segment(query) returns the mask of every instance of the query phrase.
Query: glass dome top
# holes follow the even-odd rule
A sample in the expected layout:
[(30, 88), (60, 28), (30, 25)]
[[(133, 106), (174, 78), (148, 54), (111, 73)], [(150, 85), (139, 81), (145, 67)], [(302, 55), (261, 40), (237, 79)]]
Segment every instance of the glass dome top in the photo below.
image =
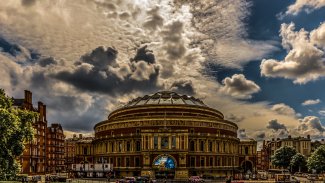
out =
[(179, 105), (191, 105), (202, 106), (206, 106), (201, 100), (193, 97), (194, 96), (181, 95), (175, 92), (167, 91), (162, 91), (149, 95), (144, 95), (146, 96), (136, 98), (127, 103), (124, 107), (128, 107), (144, 105), (152, 105), (150, 104), (159, 105), (174, 105), (172, 104)]

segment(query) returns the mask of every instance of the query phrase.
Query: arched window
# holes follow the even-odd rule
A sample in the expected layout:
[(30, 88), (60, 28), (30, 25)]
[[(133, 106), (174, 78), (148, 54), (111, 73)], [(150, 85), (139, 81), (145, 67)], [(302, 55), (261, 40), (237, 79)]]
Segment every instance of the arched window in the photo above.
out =
[(114, 142), (111, 142), (111, 152), (114, 152)]
[(248, 155), (248, 151), (249, 151), (248, 147), (245, 147), (245, 155)]
[(212, 141), (209, 141), (209, 151), (212, 152), (213, 150), (213, 145)]
[(131, 148), (130, 143), (128, 140), (126, 145), (126, 147), (127, 145), (126, 150), (129, 152)]
[(121, 152), (122, 150), (122, 142), (118, 142), (118, 151)]
[(224, 147), (223, 145), (223, 151), (225, 154), (226, 150), (226, 143), (223, 143)]
[(217, 152), (220, 152), (219, 145), (218, 141), (216, 144), (217, 146)]
[(141, 151), (141, 145), (140, 141), (136, 141), (136, 151)]
[(145, 149), (149, 149), (149, 137), (147, 136), (145, 136)]
[(194, 141), (190, 141), (190, 151), (195, 151), (195, 142)]
[(200, 141), (200, 151), (204, 151), (204, 141)]

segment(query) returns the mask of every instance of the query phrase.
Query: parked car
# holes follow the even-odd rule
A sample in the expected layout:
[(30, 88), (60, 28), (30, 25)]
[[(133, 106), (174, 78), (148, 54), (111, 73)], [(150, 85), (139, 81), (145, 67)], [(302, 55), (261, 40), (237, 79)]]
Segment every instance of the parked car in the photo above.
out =
[(126, 177), (124, 178), (125, 182), (126, 183), (136, 183), (136, 178), (134, 177)]
[(297, 177), (302, 177), (303, 175), (303, 173), (301, 172), (297, 172), (293, 175)]
[(290, 176), (290, 183), (300, 183), (300, 180), (299, 180), (295, 177), (294, 176)]
[(213, 180), (217, 178), (212, 175), (203, 175), (202, 178), (205, 179)]
[(316, 174), (309, 174), (307, 177), (308, 180), (318, 180), (318, 175)]
[(192, 176), (189, 178), (189, 182), (192, 183), (202, 183), (205, 181), (199, 176)]
[(149, 182), (149, 177), (145, 176), (140, 176), (136, 178), (136, 182), (139, 183), (145, 183)]

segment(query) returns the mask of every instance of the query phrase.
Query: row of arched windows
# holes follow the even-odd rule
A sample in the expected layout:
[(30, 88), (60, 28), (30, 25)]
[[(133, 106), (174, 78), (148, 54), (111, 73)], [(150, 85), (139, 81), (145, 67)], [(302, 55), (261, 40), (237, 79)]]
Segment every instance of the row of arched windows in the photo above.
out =
[[(212, 152), (233, 153), (238, 152), (238, 146), (236, 143), (232, 143), (221, 141), (215, 141), (197, 140), (191, 140), (189, 150), (192, 151)], [(197, 143), (199, 143), (198, 147), (197, 144)]]
[(96, 147), (95, 149), (96, 153), (103, 154), (101, 153), (114, 152), (128, 152), (141, 151), (141, 142), (138, 140), (133, 142), (131, 141), (113, 141), (102, 143), (96, 144), (95, 147)]

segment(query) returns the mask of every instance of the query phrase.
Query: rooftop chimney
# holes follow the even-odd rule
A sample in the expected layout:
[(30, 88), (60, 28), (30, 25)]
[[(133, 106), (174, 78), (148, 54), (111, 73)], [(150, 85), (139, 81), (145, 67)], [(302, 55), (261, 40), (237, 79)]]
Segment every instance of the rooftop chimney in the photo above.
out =
[(288, 135), (288, 138), (291, 139), (291, 135)]
[(307, 135), (307, 138), (310, 139), (310, 135)]
[(82, 139), (82, 134), (79, 134), (79, 138)]
[(30, 91), (26, 90), (23, 91), (25, 92), (24, 95), (25, 95), (24, 98), (24, 102), (26, 106), (25, 107), (30, 110), (31, 108), (32, 110), (32, 93)]
[(324, 141), (324, 139), (321, 139), (321, 141)]

